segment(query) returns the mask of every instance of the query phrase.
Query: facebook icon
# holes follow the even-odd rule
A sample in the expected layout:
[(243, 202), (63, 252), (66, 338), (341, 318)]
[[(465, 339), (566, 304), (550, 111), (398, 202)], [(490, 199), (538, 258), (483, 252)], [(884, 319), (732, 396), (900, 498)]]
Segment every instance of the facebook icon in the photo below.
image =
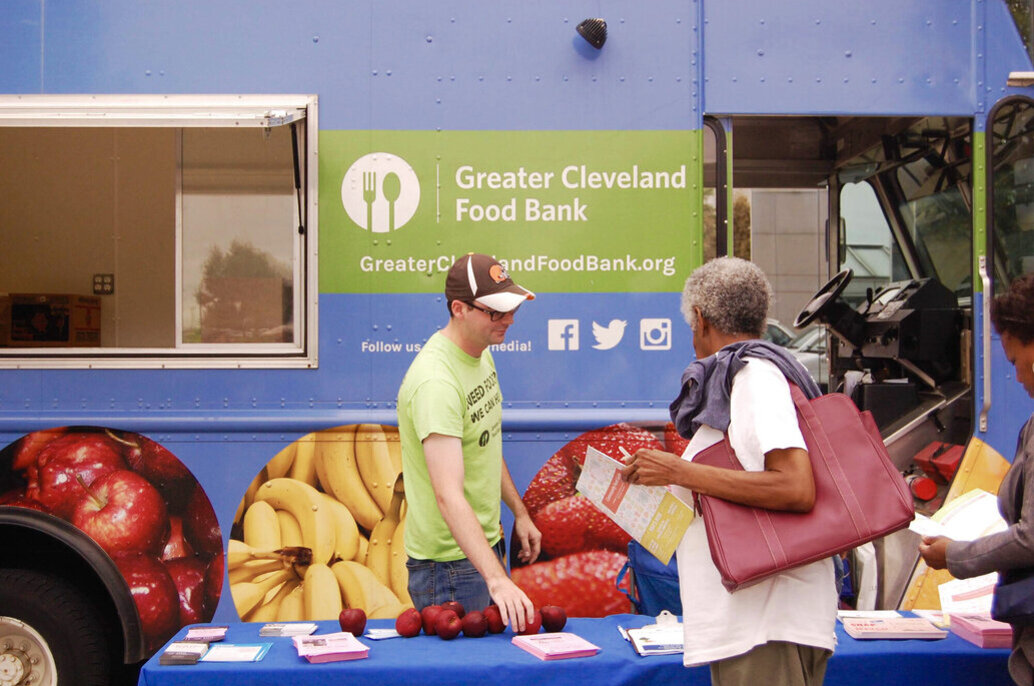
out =
[(548, 350), (579, 350), (579, 321), (576, 319), (550, 319), (548, 322)]

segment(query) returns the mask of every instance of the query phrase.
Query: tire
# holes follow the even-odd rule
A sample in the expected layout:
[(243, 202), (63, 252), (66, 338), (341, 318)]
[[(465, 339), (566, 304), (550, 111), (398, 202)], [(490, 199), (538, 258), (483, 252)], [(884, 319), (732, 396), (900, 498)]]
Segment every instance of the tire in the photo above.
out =
[[(31, 684), (46, 686), (106, 686), (110, 683), (113, 649), (109, 643), (112, 633), (106, 625), (96, 604), (65, 579), (45, 572), (19, 569), (0, 569), (0, 664), (15, 669), (26, 669), (30, 666), (39, 673)], [(23, 658), (25, 646), (29, 648), (27, 656), (37, 658), (35, 666)], [(13, 641), (2, 640), (10, 635), (15, 637)]]

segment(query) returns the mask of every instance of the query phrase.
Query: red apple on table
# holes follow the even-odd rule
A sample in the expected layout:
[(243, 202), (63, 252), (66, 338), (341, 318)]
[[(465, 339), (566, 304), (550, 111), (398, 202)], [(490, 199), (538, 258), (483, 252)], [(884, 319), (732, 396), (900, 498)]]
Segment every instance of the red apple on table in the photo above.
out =
[(125, 551), (139, 551), (156, 555), (161, 552), (168, 534), (169, 523), (164, 501), (156, 489), (143, 477), (129, 470), (118, 470), (100, 477), (88, 486), (80, 483), (81, 496), (72, 515), (71, 522), (92, 538), (109, 554)]
[(442, 610), (442, 605), (430, 605), (425, 607), (421, 611), (422, 623), (425, 634), (429, 635), (433, 635), (436, 633), (435, 622), (437, 616)]
[(205, 603), (205, 574), (207, 566), (204, 561), (196, 557), (184, 557), (165, 561), (165, 567), (177, 588), (179, 599), (179, 625), (193, 624), (208, 621), (211, 613), (206, 612)]
[(464, 636), (476, 638), (482, 637), (486, 634), (488, 627), (487, 621), (482, 613), (476, 610), (472, 610), (464, 615), (461, 621)]
[(184, 535), (198, 553), (217, 555), (222, 553), (222, 537), (221, 530), (212, 505), (201, 486), (195, 482), (194, 487), (188, 499), (183, 517)]
[(524, 635), (537, 634), (541, 628), (542, 622), (542, 616), (540, 611), (536, 610), (532, 619), (529, 623), (526, 619), (525, 629), (513, 632), (519, 635)]
[(486, 607), (482, 613), (486, 619), (488, 631), (494, 634), (502, 633), (505, 629), (505, 625), (502, 618), (501, 613), (497, 605), (493, 604)]
[(176, 585), (163, 564), (153, 556), (137, 553), (121, 553), (113, 556), (113, 560), (126, 580), (139, 614), (141, 625), (149, 652), (155, 651), (180, 628), (179, 597)]
[(455, 612), (451, 610), (442, 609), (437, 615), (435, 622), (435, 630), (439, 637), (444, 640), (450, 640), (456, 637), (460, 632), (462, 628), (461, 620)]
[(567, 616), (564, 608), (554, 605), (545, 605), (540, 610), (543, 628), (548, 632), (558, 632), (563, 630), (567, 620)]
[(459, 618), (462, 619), (465, 613), (465, 610), (462, 604), (459, 601), (453, 600), (442, 603), (442, 608), (446, 610), (450, 610), (456, 613)]
[(161, 560), (166, 561), (194, 556), (194, 550), (183, 534), (181, 517), (175, 516), (169, 516), (169, 535), (160, 556)]
[(396, 619), (395, 624), (395, 629), (402, 637), (414, 637), (418, 635), (422, 629), (422, 620), (420, 612), (413, 607), (409, 607), (401, 612)]
[(365, 611), (361, 608), (344, 608), (339, 615), (339, 623), (342, 631), (349, 632), (357, 637), (362, 635), (365, 629), (367, 618)]
[(118, 470), (126, 470), (128, 466), (115, 443), (101, 433), (72, 433), (51, 441), (41, 452), (38, 459), (38, 474), (36, 484), (30, 483), (27, 493), (59, 516), (68, 519), (83, 493), (78, 481), (80, 477), (88, 486), (102, 476)]

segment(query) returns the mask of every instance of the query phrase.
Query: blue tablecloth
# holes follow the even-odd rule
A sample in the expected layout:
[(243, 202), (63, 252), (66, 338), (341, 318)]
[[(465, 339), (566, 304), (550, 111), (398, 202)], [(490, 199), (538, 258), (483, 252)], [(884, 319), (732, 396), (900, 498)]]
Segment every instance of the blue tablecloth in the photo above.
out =
[[(510, 631), (477, 639), (460, 636), (450, 641), (422, 635), (411, 639), (361, 640), (371, 648), (367, 659), (313, 665), (298, 657), (290, 638), (265, 638), (258, 635), (260, 624), (232, 624), (226, 636), (227, 643), (272, 642), (271, 650), (257, 663), (202, 663), (186, 666), (162, 666), (155, 655), (141, 670), (139, 686), (223, 686), (237, 683), (258, 686), (308, 686), (353, 684), (418, 684), (422, 686), (469, 686), (529, 684), (545, 686), (580, 683), (601, 686), (624, 684), (669, 686), (674, 683), (709, 686), (709, 670), (705, 667), (683, 668), (680, 655), (639, 657), (619, 633), (617, 626), (634, 627), (652, 623), (651, 618), (635, 615), (618, 615), (599, 619), (571, 618), (565, 630), (578, 634), (601, 648), (596, 657), (543, 661), (510, 644)], [(837, 623), (838, 647), (827, 668), (827, 686), (916, 686), (1011, 685), (1006, 668), (1007, 650), (980, 649), (953, 635), (934, 641), (857, 641), (844, 634)], [(320, 622), (317, 634), (340, 630), (335, 622)], [(368, 627), (393, 627), (391, 620), (371, 620)], [(173, 640), (185, 635), (184, 627)]]

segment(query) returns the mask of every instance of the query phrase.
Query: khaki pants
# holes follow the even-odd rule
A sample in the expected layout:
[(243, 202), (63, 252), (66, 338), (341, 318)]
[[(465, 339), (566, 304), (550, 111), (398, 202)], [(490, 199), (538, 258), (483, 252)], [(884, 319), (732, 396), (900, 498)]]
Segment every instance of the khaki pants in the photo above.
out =
[(779, 641), (773, 641), (756, 647), (744, 654), (711, 663), (710, 668), (712, 686), (755, 686), (760, 683), (769, 686), (822, 686), (828, 660), (832, 654), (829, 650)]

